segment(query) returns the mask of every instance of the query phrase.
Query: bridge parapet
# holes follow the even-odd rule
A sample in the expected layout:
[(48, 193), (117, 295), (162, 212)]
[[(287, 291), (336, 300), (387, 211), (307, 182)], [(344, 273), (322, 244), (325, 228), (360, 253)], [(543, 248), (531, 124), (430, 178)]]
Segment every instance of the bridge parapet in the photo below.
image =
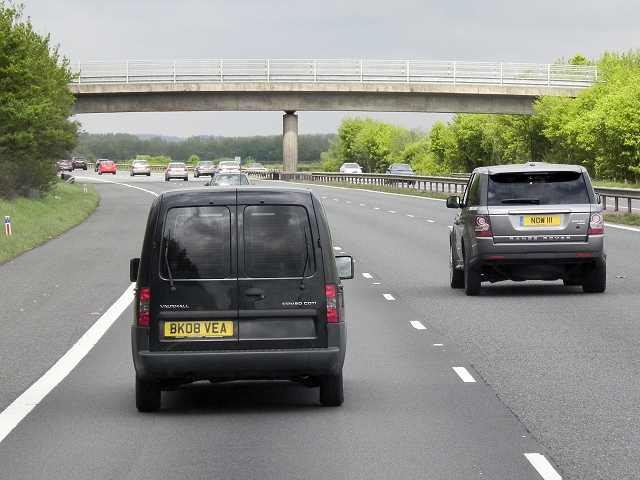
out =
[(441, 84), (567, 87), (584, 88), (593, 85), (598, 79), (597, 67), (551, 64), (406, 60), (346, 60), (314, 59), (288, 60), (277, 59), (257, 60), (211, 59), (207, 60), (149, 60), (71, 63), (71, 70), (78, 75), (71, 84), (192, 83), (277, 82), (316, 83), (380, 83)]

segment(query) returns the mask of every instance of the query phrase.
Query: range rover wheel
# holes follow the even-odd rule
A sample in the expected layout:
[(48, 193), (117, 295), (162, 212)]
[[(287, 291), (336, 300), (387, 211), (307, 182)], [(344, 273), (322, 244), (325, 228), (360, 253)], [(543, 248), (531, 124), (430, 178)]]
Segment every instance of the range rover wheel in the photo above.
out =
[(594, 267), (588, 271), (583, 280), (582, 286), (584, 293), (603, 293), (606, 288), (606, 264), (601, 267)]
[(464, 287), (466, 295), (471, 296), (475, 296), (479, 295), (481, 286), (481, 275), (479, 270), (476, 270), (469, 267), (465, 258), (464, 269)]
[(465, 287), (464, 271), (455, 268), (455, 263), (453, 249), (453, 244), (450, 247), (449, 269), (450, 277), (450, 284), (451, 288), (455, 288), (457, 289)]
[(320, 403), (325, 406), (340, 406), (344, 401), (343, 378), (342, 371), (338, 376), (332, 377), (325, 377), (320, 379), (319, 389), (320, 391)]
[(159, 386), (153, 383), (142, 381), (136, 374), (136, 381), (135, 385), (136, 395), (136, 408), (141, 412), (151, 412), (159, 410), (161, 405), (161, 390)]

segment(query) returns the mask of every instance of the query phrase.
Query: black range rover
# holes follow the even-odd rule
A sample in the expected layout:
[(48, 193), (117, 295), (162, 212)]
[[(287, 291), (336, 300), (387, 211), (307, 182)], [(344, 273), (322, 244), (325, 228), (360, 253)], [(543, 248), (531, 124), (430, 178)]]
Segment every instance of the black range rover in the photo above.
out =
[(164, 191), (151, 206), (140, 258), (131, 260), (131, 280), (137, 282), (133, 324), (131, 332), (133, 357), (136, 374), (136, 405), (139, 411), (155, 411), (161, 407), (161, 391), (205, 379), (211, 382), (260, 379), (285, 379), (319, 387), (321, 404), (335, 406), (343, 404), (343, 367), (346, 343), (342, 278), (353, 278), (353, 259), (349, 256), (334, 256), (328, 224), (320, 200), (308, 189), (249, 187)]

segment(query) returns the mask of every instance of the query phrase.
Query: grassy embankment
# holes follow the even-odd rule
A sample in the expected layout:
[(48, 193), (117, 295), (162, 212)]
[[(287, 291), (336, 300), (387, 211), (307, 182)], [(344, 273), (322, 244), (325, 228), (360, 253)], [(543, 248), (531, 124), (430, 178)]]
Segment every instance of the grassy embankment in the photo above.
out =
[(11, 202), (0, 200), (0, 217), (4, 225), (6, 216), (10, 216), (11, 235), (7, 236), (5, 231), (0, 232), (0, 264), (5, 262), (59, 235), (85, 220), (97, 207), (99, 200), (99, 194), (89, 185), (86, 194), (83, 190), (83, 185), (65, 183), (61, 181), (55, 185), (45, 197), (37, 199), (30, 199), (18, 198)]

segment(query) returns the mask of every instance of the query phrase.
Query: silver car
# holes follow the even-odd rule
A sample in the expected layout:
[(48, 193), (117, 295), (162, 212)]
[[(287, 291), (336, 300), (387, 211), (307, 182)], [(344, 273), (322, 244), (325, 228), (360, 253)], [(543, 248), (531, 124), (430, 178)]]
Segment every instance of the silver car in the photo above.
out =
[(606, 285), (606, 257), (604, 237), (604, 225), (599, 196), (594, 191), (586, 169), (580, 166), (533, 163), (475, 168), (470, 177), (463, 197), (452, 196), (447, 199), (447, 207), (459, 209), (450, 231), (450, 284), (452, 288), (464, 288), (467, 295), (479, 295), (482, 282), (538, 280), (562, 280), (566, 286), (582, 286), (583, 291), (589, 293), (605, 292)]
[(339, 169), (340, 173), (351, 174), (362, 174), (362, 170), (358, 163), (343, 163)]
[(141, 175), (151, 176), (151, 167), (147, 160), (134, 160), (131, 165), (130, 176)]
[(184, 181), (188, 181), (188, 169), (185, 163), (179, 162), (170, 162), (165, 170), (165, 181), (169, 181), (173, 178), (183, 179)]

